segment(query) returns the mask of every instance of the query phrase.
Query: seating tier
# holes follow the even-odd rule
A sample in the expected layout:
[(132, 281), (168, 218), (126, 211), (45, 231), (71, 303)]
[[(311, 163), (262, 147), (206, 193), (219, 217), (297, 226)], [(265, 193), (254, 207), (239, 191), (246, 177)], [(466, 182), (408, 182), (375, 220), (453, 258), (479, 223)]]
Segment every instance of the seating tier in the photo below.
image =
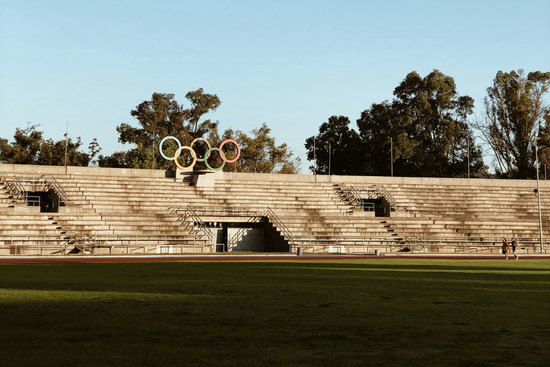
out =
[[(118, 237), (127, 238), (144, 236), (157, 237), (179, 235), (188, 237), (193, 229), (183, 223), (179, 214), (174, 212), (172, 208), (222, 208), (226, 210), (247, 210), (265, 213), (268, 207), (279, 218), (297, 243), (321, 242), (342, 245), (368, 240), (407, 242), (427, 240), (466, 241), (499, 241), (504, 237), (517, 236), (520, 240), (538, 238), (538, 200), (531, 187), (504, 183), (500, 185), (476, 184), (475, 180), (466, 185), (462, 181), (455, 184), (450, 180), (444, 184), (421, 184), (411, 181), (376, 183), (388, 192), (397, 207), (390, 217), (375, 217), (373, 212), (368, 212), (355, 208), (340, 195), (342, 186), (329, 180), (294, 179), (286, 175), (268, 175), (256, 177), (249, 174), (220, 175), (211, 186), (194, 186), (158, 175), (149, 177), (101, 175), (91, 174), (53, 174), (68, 196), (68, 205), (55, 214), (37, 212), (37, 208), (28, 207), (20, 201), (15, 203), (6, 190), (0, 190), (0, 237), (20, 235), (39, 236), (64, 236), (83, 235), (98, 238)], [(541, 200), (543, 211), (543, 223), (548, 223), (550, 215), (545, 209), (550, 206), (550, 197), (543, 189)], [(348, 186), (364, 186), (368, 178), (349, 177), (341, 180)], [(544, 224), (544, 237), (550, 236), (550, 228)]]

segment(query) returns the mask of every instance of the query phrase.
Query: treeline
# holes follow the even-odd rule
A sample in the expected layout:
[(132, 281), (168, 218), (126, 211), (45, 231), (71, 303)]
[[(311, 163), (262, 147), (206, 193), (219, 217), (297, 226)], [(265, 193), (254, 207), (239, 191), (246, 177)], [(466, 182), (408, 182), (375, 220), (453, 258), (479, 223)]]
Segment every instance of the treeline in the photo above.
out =
[[(474, 100), (470, 96), (457, 94), (454, 78), (435, 70), (424, 77), (413, 71), (395, 88), (392, 100), (373, 104), (362, 112), (354, 127), (347, 116), (333, 116), (319, 126), (319, 133), (306, 139), (307, 159), (313, 162), (309, 169), (316, 174), (417, 176), (448, 177), (482, 177), (535, 178), (535, 147), (538, 147), (539, 160), (546, 165), (550, 162), (550, 107), (548, 103), (550, 72), (499, 71), (487, 91), (481, 116), (473, 116)], [(208, 113), (216, 110), (222, 104), (217, 95), (198, 90), (187, 92), (188, 107), (178, 103), (173, 94), (154, 93), (151, 99), (140, 103), (130, 114), (137, 120), (137, 127), (124, 122), (116, 127), (119, 142), (131, 145), (130, 149), (107, 155), (100, 155), (101, 148), (95, 138), (89, 145), (87, 152), (83, 152), (80, 138), (56, 141), (44, 138), (37, 125), (29, 123), (26, 128), (17, 128), (12, 142), (0, 137), (0, 163), (55, 165), (72, 165), (78, 166), (97, 165), (105, 167), (168, 169), (174, 164), (163, 158), (158, 150), (159, 143), (165, 136), (174, 136), (185, 146), (196, 138), (205, 138), (215, 147), (228, 138), (238, 141), (241, 147), (241, 157), (235, 165), (226, 165), (224, 169), (247, 172), (298, 173), (300, 161), (285, 144), (277, 145), (266, 123), (248, 133), (229, 129), (221, 132), (216, 121), (205, 118)], [(173, 155), (178, 146), (170, 139), (162, 147), (166, 155)], [(206, 150), (204, 142), (193, 147), (201, 158)], [(211, 157), (208, 162), (217, 167), (221, 162), (220, 157)], [(492, 164), (496, 174), (490, 174), (483, 158)], [(191, 156), (182, 153), (181, 162), (186, 166)], [(204, 163), (199, 162), (194, 169), (205, 169)], [(234, 152), (227, 151), (229, 160)]]
[[(294, 156), (286, 144), (277, 145), (269, 127), (265, 123), (248, 134), (242, 131), (229, 129), (220, 133), (217, 122), (204, 118), (206, 114), (215, 110), (220, 106), (221, 102), (216, 95), (205, 93), (203, 89), (187, 92), (186, 97), (190, 104), (187, 108), (177, 103), (173, 94), (154, 93), (151, 99), (141, 103), (130, 113), (137, 121), (137, 127), (124, 122), (116, 127), (119, 142), (133, 146), (129, 150), (116, 152), (110, 155), (99, 155), (101, 149), (95, 138), (85, 152), (80, 151), (81, 145), (81, 138), (67, 140), (67, 164), (78, 166), (96, 165), (104, 167), (164, 169), (174, 168), (173, 162), (163, 158), (159, 152), (159, 144), (165, 136), (174, 136), (184, 145), (188, 145), (196, 138), (204, 138), (214, 147), (218, 147), (223, 140), (231, 138), (237, 141), (241, 148), (241, 156), (235, 165), (225, 165), (224, 170), (236, 170), (243, 172), (298, 173), (300, 160)], [(29, 124), (26, 128), (17, 128), (12, 143), (5, 139), (0, 139), (0, 163), (60, 165), (65, 165), (65, 139), (55, 142), (50, 139), (44, 139), (43, 134), (36, 125)], [(175, 142), (169, 140), (162, 146), (166, 156), (173, 156), (177, 147)], [(206, 150), (206, 144), (199, 142), (193, 148), (199, 157), (203, 157)], [(218, 167), (222, 161), (217, 155), (209, 159), (211, 166)], [(182, 165), (188, 165), (190, 156), (185, 150), (180, 158)], [(227, 156), (230, 160), (235, 153), (232, 145), (228, 144)], [(198, 162), (194, 169), (206, 169), (204, 162)]]
[[(307, 158), (314, 163), (310, 168), (313, 172), (349, 175), (391, 175), (402, 176), (465, 177), (481, 177), (532, 178), (536, 176), (535, 157), (535, 146), (538, 146), (539, 159), (544, 165), (550, 162), (549, 138), (550, 110), (546, 99), (550, 83), (550, 73), (514, 71), (507, 73), (499, 70), (483, 101), (483, 116), (473, 117), (474, 101), (472, 97), (459, 95), (453, 78), (435, 70), (424, 77), (415, 72), (409, 73), (393, 92), (394, 100), (375, 103), (361, 113), (355, 128), (351, 127), (349, 118), (345, 116), (332, 116), (320, 126), (318, 134), (306, 139)], [(492, 163), (496, 175), (490, 175), (484, 161), (484, 157)], [(475, 135), (482, 141), (477, 145)]]
[(55, 141), (43, 137), (43, 132), (38, 130), (38, 126), (28, 123), (25, 128), (17, 128), (13, 137), (14, 141), (11, 143), (6, 139), (0, 137), (0, 163), (26, 164), (49, 165), (63, 165), (65, 164), (73, 166), (87, 166), (96, 162), (95, 158), (101, 149), (95, 137), (89, 145), (87, 153), (79, 150), (82, 145), (80, 136), (74, 141), (70, 138), (66, 137), (66, 139)]

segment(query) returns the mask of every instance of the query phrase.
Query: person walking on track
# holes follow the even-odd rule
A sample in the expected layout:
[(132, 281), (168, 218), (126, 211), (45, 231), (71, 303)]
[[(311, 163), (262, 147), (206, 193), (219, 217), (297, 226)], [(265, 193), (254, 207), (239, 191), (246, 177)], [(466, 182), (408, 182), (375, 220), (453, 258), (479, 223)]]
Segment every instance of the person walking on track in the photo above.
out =
[(503, 255), (505, 255), (506, 260), (508, 260), (508, 249), (509, 251), (508, 244), (506, 238), (503, 239), (502, 247), (502, 251)]
[(512, 236), (511, 242), (511, 246), (512, 254), (515, 256), (515, 260), (518, 260), (519, 256), (516, 253), (516, 248), (518, 243)]

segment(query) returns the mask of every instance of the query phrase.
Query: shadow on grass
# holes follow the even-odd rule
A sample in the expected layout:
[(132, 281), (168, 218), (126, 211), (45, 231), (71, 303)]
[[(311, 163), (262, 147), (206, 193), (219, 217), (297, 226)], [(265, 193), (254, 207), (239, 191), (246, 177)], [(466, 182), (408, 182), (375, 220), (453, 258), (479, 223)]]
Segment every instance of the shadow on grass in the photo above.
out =
[(7, 290), (96, 291), (171, 294), (183, 293), (190, 294), (203, 294), (206, 289), (223, 294), (236, 294), (244, 291), (268, 289), (286, 284), (298, 287), (325, 287), (337, 284), (361, 288), (367, 281), (399, 286), (405, 282), (426, 283), (435, 282), (446, 283), (450, 286), (492, 287), (505, 284), (519, 291), (534, 290), (546, 291), (543, 287), (549, 285), (550, 260), (538, 262), (536, 267), (515, 262), (503, 265), (494, 261), (487, 262), (487, 266), (465, 265), (463, 261), (454, 261), (444, 264), (440, 261), (421, 264), (416, 260), (408, 261), (398, 260), (376, 261), (354, 262), (327, 261), (317, 262), (277, 262), (169, 263), (98, 264), (29, 264), (0, 266), (0, 287)]
[[(549, 287), (535, 284), (542, 278), (538, 271), (520, 276), (534, 283), (522, 292), (511, 292), (518, 277), (509, 280), (500, 273), (490, 274), (485, 272), (503, 270), (501, 266), (437, 265), (412, 261), (347, 263), (349, 262), (311, 262), (86, 264), (24, 265), (0, 267), (0, 304), (3, 312), (0, 322), (0, 357), (3, 366), (48, 365), (65, 366), (128, 365), (189, 365), (228, 366), (281, 365), (303, 366), (320, 365), (346, 366), (381, 365), (433, 366), (444, 365), (517, 366), (542, 365), (547, 355), (549, 316), (544, 312), (526, 312), (530, 310), (545, 310), (547, 303), (542, 292)], [(524, 353), (503, 356), (503, 351), (519, 343)], [(493, 292), (474, 288), (476, 284), (486, 287)], [(509, 281), (504, 286), (493, 280)], [(466, 286), (457, 286), (457, 281), (464, 281)], [(459, 273), (444, 273), (451, 268)]]

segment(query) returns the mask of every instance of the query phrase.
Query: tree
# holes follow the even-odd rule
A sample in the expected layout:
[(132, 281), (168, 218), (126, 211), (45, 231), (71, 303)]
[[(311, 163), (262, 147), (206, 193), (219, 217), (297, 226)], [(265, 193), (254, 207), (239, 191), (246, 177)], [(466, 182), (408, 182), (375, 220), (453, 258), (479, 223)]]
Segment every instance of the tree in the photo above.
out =
[(314, 137), (307, 138), (308, 160), (317, 159), (317, 173), (328, 173), (328, 144), (331, 143), (332, 172), (338, 174), (357, 174), (390, 175), (393, 152), (394, 174), (404, 176), (434, 176), (463, 177), (467, 175), (469, 158), (471, 175), (476, 176), (483, 175), (484, 169), (481, 150), (474, 142), (472, 132), (467, 123), (467, 116), (473, 112), (473, 98), (466, 96), (459, 96), (456, 91), (454, 79), (435, 70), (424, 78), (414, 72), (409, 73), (394, 91), (395, 98), (390, 102), (375, 103), (368, 109), (362, 112), (357, 122), (359, 134), (349, 127), (349, 119), (343, 116), (332, 116), (329, 121), (322, 124), (315, 139), (315, 156), (314, 152)]
[(373, 105), (362, 113), (357, 122), (363, 147), (365, 162), (363, 168), (365, 173), (383, 175), (389, 175), (390, 151), (390, 141), (393, 141), (394, 174), (405, 176), (464, 177), (467, 173), (469, 152), (471, 173), (475, 176), (484, 174), (481, 148), (475, 145), (472, 132), (467, 123), (467, 116), (472, 113), (474, 101), (470, 96), (458, 96), (453, 78), (435, 70), (423, 78), (415, 72), (410, 72), (394, 91), (394, 101)]
[(405, 120), (398, 118), (392, 105), (386, 101), (379, 104), (372, 104), (371, 108), (362, 112), (360, 117), (357, 122), (359, 128), (364, 160), (362, 166), (362, 173), (373, 175), (391, 175), (391, 168), (392, 150), (393, 148), (394, 171), (403, 175), (408, 165), (406, 160), (413, 155), (414, 143), (407, 132), (406, 125), (402, 124)]
[(0, 139), (0, 162), (5, 163), (18, 164), (61, 165), (65, 165), (65, 144), (67, 144), (67, 165), (76, 166), (87, 166), (100, 148), (95, 138), (90, 145), (95, 148), (89, 153), (82, 152), (78, 150), (82, 145), (81, 138), (77, 137), (75, 142), (71, 138), (60, 140), (55, 142), (51, 139), (44, 139), (43, 132), (37, 129), (38, 126), (29, 123), (25, 129), (17, 128), (14, 137), (14, 141), (11, 145), (6, 139)]
[(32, 125), (31, 123), (27, 123), (27, 127), (23, 129), (21, 128), (17, 128), (14, 135), (14, 143), (10, 144), (5, 138), (0, 143), (0, 162), (12, 164), (35, 164), (38, 159), (43, 138), (43, 133), (37, 130), (37, 125)]
[[(209, 120), (200, 121), (205, 114), (215, 110), (221, 103), (218, 96), (204, 93), (203, 88), (186, 93), (186, 97), (191, 103), (191, 107), (186, 109), (177, 103), (173, 94), (153, 93), (151, 100), (140, 103), (135, 109), (131, 111), (131, 115), (137, 119), (139, 127), (134, 127), (127, 123), (123, 123), (117, 127), (120, 142), (124, 144), (132, 144), (136, 146), (127, 152), (128, 157), (122, 158), (123, 152), (117, 152), (109, 157), (100, 156), (99, 165), (108, 166), (112, 164), (118, 167), (147, 168), (169, 168), (173, 163), (164, 159), (158, 152), (158, 145), (165, 136), (173, 136), (178, 138), (182, 145), (187, 145), (195, 138), (209, 136), (217, 127), (217, 123)], [(176, 147), (167, 143), (166, 150), (167, 154), (174, 153)]]
[[(395, 99), (393, 104), (395, 112), (406, 132), (413, 146), (405, 149), (410, 153), (405, 156), (409, 168), (406, 173), (421, 176), (446, 176), (450, 177), (465, 176), (467, 169), (467, 150), (470, 143), (470, 160), (473, 164), (474, 172), (479, 173), (483, 166), (480, 148), (474, 145), (471, 131), (467, 124), (467, 116), (473, 112), (474, 100), (468, 96), (458, 96), (454, 80), (435, 69), (423, 79), (415, 72), (409, 73), (405, 79), (394, 91)], [(397, 139), (397, 145), (401, 143), (402, 139)]]
[(481, 133), (485, 142), (493, 153), (495, 169), (498, 176), (512, 178), (532, 178), (536, 176), (534, 163), (535, 157), (534, 146), (535, 132), (539, 130), (538, 145), (541, 149), (542, 160), (546, 163), (550, 162), (550, 133), (549, 129), (550, 117), (550, 107), (545, 103), (544, 99), (550, 87), (550, 72), (530, 72), (526, 77), (522, 70), (507, 73), (500, 71), (496, 74), (492, 86), (487, 89), (487, 95), (484, 100), (485, 111), (481, 120), (475, 120), (474, 125)]
[(101, 156), (99, 160), (101, 166), (110, 163), (124, 162), (126, 167), (139, 168), (153, 168), (167, 164), (164, 160), (158, 153), (156, 155), (157, 146), (163, 136), (171, 135), (183, 140), (183, 107), (177, 104), (173, 94), (154, 93), (150, 101), (145, 101), (139, 104), (135, 109), (131, 111), (131, 116), (136, 118), (140, 126), (135, 128), (129, 124), (125, 123), (120, 124), (116, 129), (119, 134), (119, 142), (126, 144), (135, 144), (135, 147), (125, 153), (129, 156), (124, 159), (116, 159), (115, 157), (120, 158), (123, 153), (117, 152), (111, 157), (105, 157)]
[(361, 143), (358, 135), (354, 130), (349, 128), (350, 121), (348, 117), (344, 116), (331, 116), (328, 121), (323, 123), (319, 129), (319, 134), (306, 139), (305, 146), (307, 150), (307, 156), (308, 160), (316, 160), (315, 166), (310, 166), (310, 170), (317, 174), (329, 174), (329, 145), (330, 147), (330, 173), (342, 175), (359, 174), (362, 172), (362, 158)]
[(136, 150), (132, 150), (129, 152), (118, 151), (108, 156), (99, 155), (98, 160), (98, 166), (103, 167), (131, 168), (136, 166), (138, 161), (135, 158), (132, 153)]
[(90, 153), (90, 165), (97, 165), (98, 162), (96, 158), (101, 150), (101, 148), (96, 138), (93, 138), (88, 147), (88, 149)]
[[(174, 136), (184, 145), (189, 145), (194, 138), (206, 138), (212, 147), (218, 147), (223, 140), (230, 138), (237, 140), (241, 148), (241, 157), (236, 164), (240, 172), (296, 173), (299, 168), (299, 159), (295, 158), (286, 144), (276, 145), (274, 138), (269, 135), (271, 131), (265, 123), (250, 136), (240, 131), (227, 130), (221, 137), (218, 131), (218, 123), (204, 118), (206, 114), (217, 109), (222, 104), (216, 95), (204, 93), (203, 88), (186, 93), (186, 97), (192, 104), (187, 109), (177, 103), (173, 94), (154, 93), (151, 100), (142, 102), (130, 113), (138, 120), (139, 128), (123, 123), (117, 127), (120, 142), (134, 144), (136, 147), (126, 152), (116, 152), (109, 156), (99, 156), (98, 163), (102, 167), (148, 168), (160, 168), (169, 169), (173, 167), (173, 162), (166, 160), (156, 151), (161, 140), (167, 136)], [(169, 140), (163, 144), (163, 150), (167, 156), (173, 155), (177, 146)], [(211, 167), (219, 167), (222, 163), (219, 154), (214, 154), (207, 160)], [(200, 158), (206, 153), (206, 144), (198, 143), (192, 147)], [(228, 159), (232, 158), (234, 153), (229, 153), (233, 146), (228, 143), (224, 149)], [(205, 164), (198, 161), (193, 169), (206, 169)], [(229, 171), (235, 169), (234, 165), (226, 164), (224, 170)], [(180, 161), (189, 158), (189, 154), (182, 154)], [(188, 165), (189, 161), (181, 163)]]
[(189, 133), (193, 138), (202, 137), (211, 133), (216, 129), (217, 124), (208, 119), (200, 123), (200, 119), (206, 114), (217, 109), (221, 103), (217, 95), (213, 95), (204, 93), (202, 87), (197, 90), (188, 92), (185, 97), (191, 102), (192, 106), (191, 108), (183, 110), (183, 115), (185, 120), (188, 121), (188, 127)]
[(55, 142), (51, 139), (45, 140), (42, 143), (39, 156), (35, 164), (44, 165), (65, 165), (65, 144), (67, 144), (67, 166), (88, 166), (91, 160), (91, 156), (90, 154), (78, 151), (78, 150), (82, 145), (81, 138), (77, 137), (76, 142), (69, 138), (66, 140), (62, 140)]
[(294, 158), (292, 153), (286, 144), (276, 145), (275, 138), (270, 135), (271, 130), (264, 122), (259, 129), (253, 129), (250, 136), (241, 131), (232, 132), (231, 130), (227, 130), (224, 134), (223, 139), (230, 138), (234, 135), (241, 147), (241, 156), (237, 162), (239, 171), (244, 172), (271, 173), (298, 173), (300, 162), (299, 158)]

